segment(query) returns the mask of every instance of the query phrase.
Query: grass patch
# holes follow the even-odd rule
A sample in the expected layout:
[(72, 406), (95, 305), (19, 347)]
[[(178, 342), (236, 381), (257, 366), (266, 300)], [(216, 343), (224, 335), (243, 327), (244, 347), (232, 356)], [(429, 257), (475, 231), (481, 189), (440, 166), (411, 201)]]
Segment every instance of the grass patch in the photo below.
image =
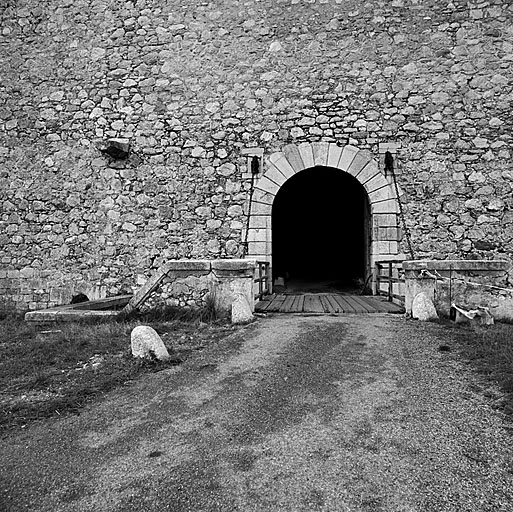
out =
[(504, 394), (498, 404), (508, 415), (513, 415), (513, 325), (506, 323), (497, 323), (491, 326), (480, 326), (458, 325), (450, 323), (446, 325), (451, 329), (456, 350), (471, 364), (491, 381), (497, 384)]
[[(130, 319), (97, 323), (87, 322), (54, 324), (45, 327), (27, 324), (20, 317), (8, 316), (0, 320), (0, 432), (43, 418), (78, 411), (88, 401), (145, 373), (158, 371), (181, 363), (192, 353), (225, 336), (234, 328), (225, 322), (203, 323), (196, 314), (193, 320), (168, 319), (174, 315), (161, 311)], [(143, 323), (152, 326), (162, 338), (172, 358), (165, 362), (136, 359), (132, 357), (130, 349), (130, 333), (133, 328)]]

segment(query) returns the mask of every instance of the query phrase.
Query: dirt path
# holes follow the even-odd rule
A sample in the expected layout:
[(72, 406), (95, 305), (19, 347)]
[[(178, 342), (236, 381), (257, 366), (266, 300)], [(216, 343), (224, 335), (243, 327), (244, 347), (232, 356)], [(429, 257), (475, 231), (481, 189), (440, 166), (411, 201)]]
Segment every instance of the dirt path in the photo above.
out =
[(80, 416), (45, 422), (0, 442), (0, 511), (188, 511), (500, 511), (513, 511), (513, 443), (508, 422), (492, 407), (491, 388), (453, 354), (436, 350), (444, 341), (443, 328), (384, 315), (336, 317), (277, 317), (264, 319), (188, 361), (184, 367), (154, 374), (107, 397), (104, 402), (91, 406)]

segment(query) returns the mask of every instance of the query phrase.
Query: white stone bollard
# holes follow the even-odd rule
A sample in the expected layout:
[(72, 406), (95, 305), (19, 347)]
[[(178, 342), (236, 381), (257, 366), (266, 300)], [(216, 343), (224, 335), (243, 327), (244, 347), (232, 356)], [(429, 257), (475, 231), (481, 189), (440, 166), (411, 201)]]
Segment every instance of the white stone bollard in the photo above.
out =
[(146, 358), (151, 358), (153, 354), (157, 360), (166, 360), (170, 358), (168, 351), (160, 337), (154, 329), (148, 326), (137, 326), (132, 330), (131, 337), (131, 348), (133, 357)]
[(412, 307), (412, 317), (418, 319), (422, 321), (431, 321), (439, 319), (436, 309), (433, 302), (425, 292), (421, 292), (416, 295), (413, 300)]
[(251, 281), (245, 282), (240, 280), (236, 280), (231, 283), (232, 295), (231, 317), (232, 323), (238, 324), (252, 321), (254, 317), (253, 315), (252, 298), (252, 285)]

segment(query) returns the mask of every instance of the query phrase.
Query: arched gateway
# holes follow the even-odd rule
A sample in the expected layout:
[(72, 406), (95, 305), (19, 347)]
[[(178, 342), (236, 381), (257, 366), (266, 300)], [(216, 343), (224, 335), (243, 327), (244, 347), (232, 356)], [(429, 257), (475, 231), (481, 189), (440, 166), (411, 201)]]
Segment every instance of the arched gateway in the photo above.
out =
[[(348, 174), (347, 180), (361, 185), (362, 194), (366, 196), (367, 211), (362, 227), (366, 232), (358, 239), (365, 240), (366, 248), (360, 252), (365, 261), (360, 264), (364, 269), (364, 277), (368, 277), (375, 261), (391, 259), (403, 259), (403, 255), (399, 254), (400, 229), (398, 223), (398, 202), (391, 177), (386, 177), (368, 151), (363, 151), (352, 145), (341, 146), (331, 143), (319, 142), (285, 146), (282, 151), (274, 153), (265, 158), (263, 175), (256, 180), (252, 198), (249, 225), (247, 258), (273, 263), (273, 245), (276, 249), (279, 244), (273, 244), (273, 205), (277, 196), (285, 184), (290, 185), (289, 180), (303, 171), (313, 179), (326, 180), (326, 191), (333, 185), (326, 177), (338, 171)], [(343, 225), (352, 222), (354, 218), (347, 218), (348, 210), (340, 210), (340, 215), (324, 219), (323, 233), (338, 236)], [(343, 194), (353, 194), (356, 189), (349, 187), (341, 187), (339, 201), (343, 202), (349, 197)], [(326, 196), (327, 200), (333, 200), (332, 189)], [(316, 184), (316, 193), (322, 192), (322, 185)], [(304, 247), (308, 245), (308, 240), (304, 240)], [(354, 215), (363, 215), (360, 211)], [(274, 279), (278, 276), (273, 272)]]

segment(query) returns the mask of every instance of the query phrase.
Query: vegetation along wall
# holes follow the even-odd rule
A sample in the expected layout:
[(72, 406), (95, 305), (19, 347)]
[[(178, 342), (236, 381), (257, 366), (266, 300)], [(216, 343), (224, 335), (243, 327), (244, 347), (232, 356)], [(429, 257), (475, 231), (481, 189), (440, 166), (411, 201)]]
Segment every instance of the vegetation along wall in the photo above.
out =
[[(248, 147), (265, 159), (288, 145), (321, 142), (358, 148), (382, 166), (383, 147), (391, 143), (402, 205), (416, 258), (510, 259), (513, 246), (512, 160), (513, 4), (508, 0), (219, 0), (208, 2), (181, 0), (1, 0), (0, 5), (0, 294), (15, 307), (33, 309), (66, 302), (80, 291), (92, 298), (133, 290), (165, 261), (175, 258), (243, 258), (251, 180), (248, 170)], [(128, 159), (117, 160), (100, 151), (110, 139), (122, 139), (131, 146)], [(409, 256), (403, 235), (398, 255)]]

